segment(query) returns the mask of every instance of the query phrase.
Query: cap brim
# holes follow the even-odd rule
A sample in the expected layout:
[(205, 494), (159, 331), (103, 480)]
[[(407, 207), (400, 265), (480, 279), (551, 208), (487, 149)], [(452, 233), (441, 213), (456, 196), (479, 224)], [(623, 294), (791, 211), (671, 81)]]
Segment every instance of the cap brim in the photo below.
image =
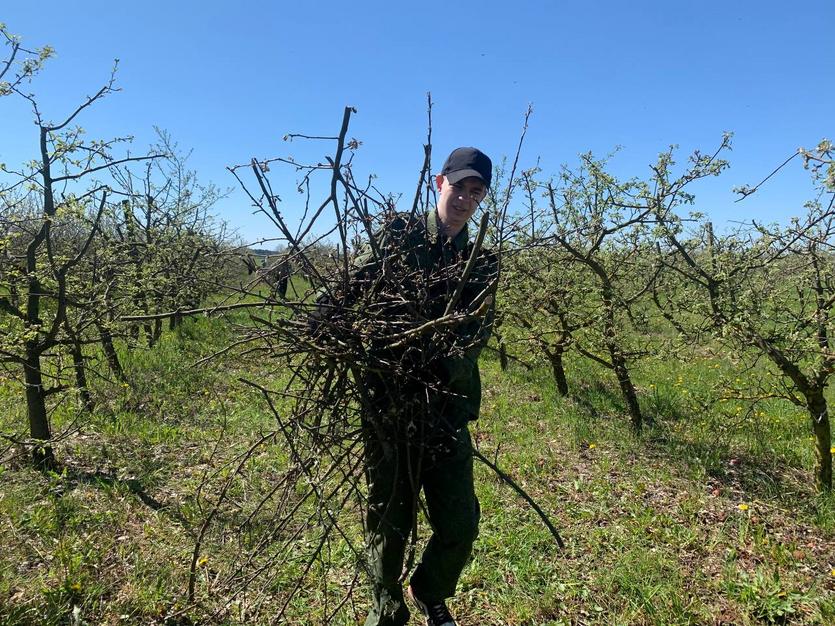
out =
[(482, 175), (477, 171), (473, 169), (464, 169), (451, 172), (445, 175), (448, 181), (452, 184), (454, 184), (466, 178), (471, 177), (475, 177), (481, 180), (486, 183)]

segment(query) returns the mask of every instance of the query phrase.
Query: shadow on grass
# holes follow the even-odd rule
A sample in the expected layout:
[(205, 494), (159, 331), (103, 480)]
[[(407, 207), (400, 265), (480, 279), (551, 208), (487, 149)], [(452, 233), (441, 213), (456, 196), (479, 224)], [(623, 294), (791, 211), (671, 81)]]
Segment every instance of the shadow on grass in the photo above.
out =
[(645, 432), (641, 440), (647, 451), (658, 456), (674, 467), (694, 469), (705, 474), (706, 480), (711, 486), (735, 493), (743, 500), (764, 499), (775, 499), (785, 504), (796, 506), (801, 502), (810, 504), (814, 501), (813, 474), (808, 473), (808, 483), (796, 479), (800, 469), (782, 459), (755, 455), (733, 448), (728, 442), (717, 440), (712, 442), (699, 440), (667, 427), (662, 421)]
[(569, 395), (564, 397), (586, 412), (588, 417), (597, 419), (607, 414), (620, 415), (626, 411), (622, 396), (609, 387), (604, 381), (595, 379), (591, 381), (583, 381), (569, 387)]
[(87, 471), (67, 466), (62, 474), (62, 483), (66, 486), (86, 485), (98, 488), (104, 488), (110, 490), (119, 490), (128, 491), (149, 508), (155, 511), (164, 513), (181, 524), (186, 528), (190, 529), (191, 525), (175, 506), (167, 504), (155, 498), (147, 492), (141, 482), (136, 479), (121, 479), (111, 473), (99, 471)]
[[(570, 392), (566, 398), (584, 411), (591, 418), (610, 418), (614, 420), (626, 419), (625, 424), (629, 423), (625, 400), (619, 389), (615, 389), (605, 381), (599, 380), (592, 380), (575, 385), (575, 390)], [(653, 426), (656, 422), (656, 418), (659, 414), (659, 410), (648, 410), (641, 401), (642, 420), (644, 426)]]
[[(801, 469), (783, 459), (748, 453), (734, 447), (717, 432), (712, 441), (698, 438), (711, 436), (710, 425), (701, 422), (671, 397), (663, 393), (654, 392), (640, 396), (645, 431), (633, 442), (637, 450), (656, 457), (690, 475), (703, 473), (711, 486), (739, 494), (740, 499), (775, 499), (785, 504), (814, 506), (814, 476), (809, 471), (805, 481), (797, 479)], [(603, 380), (592, 380), (576, 385), (575, 391), (565, 398), (575, 404), (583, 414), (577, 416), (578, 421), (591, 421), (606, 417), (622, 422), (624, 430), (629, 428), (624, 400), (619, 391)], [(583, 424), (583, 437), (591, 438), (592, 424)], [(691, 430), (686, 426), (690, 424), (695, 425)]]

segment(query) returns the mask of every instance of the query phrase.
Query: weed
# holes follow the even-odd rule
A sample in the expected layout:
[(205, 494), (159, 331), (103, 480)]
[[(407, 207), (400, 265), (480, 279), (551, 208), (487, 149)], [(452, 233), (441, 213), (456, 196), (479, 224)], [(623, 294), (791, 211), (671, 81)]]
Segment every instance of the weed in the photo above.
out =
[(729, 595), (747, 607), (755, 618), (768, 624), (784, 624), (789, 622), (798, 610), (798, 605), (806, 599), (805, 594), (786, 587), (776, 570), (769, 573), (759, 569), (752, 574), (737, 572), (725, 574), (730, 579), (726, 582)]

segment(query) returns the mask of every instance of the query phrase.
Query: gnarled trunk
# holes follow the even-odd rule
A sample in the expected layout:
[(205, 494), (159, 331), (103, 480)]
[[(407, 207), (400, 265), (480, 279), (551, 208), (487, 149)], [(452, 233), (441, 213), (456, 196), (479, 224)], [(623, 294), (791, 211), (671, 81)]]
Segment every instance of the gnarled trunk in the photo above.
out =
[(149, 348), (153, 348), (159, 341), (161, 337), (163, 327), (162, 324), (162, 319), (158, 319), (154, 321), (154, 322), (151, 334), (149, 334), (149, 340), (148, 342)]
[(563, 345), (558, 345), (551, 351), (547, 352), (548, 357), (559, 395), (565, 397), (569, 392), (563, 359), (564, 349)]
[(602, 280), (604, 312), (604, 340), (610, 357), (612, 368), (617, 378), (630, 417), (632, 429), (637, 433), (642, 430), (642, 418), (635, 388), (628, 371), (627, 362), (619, 345), (617, 331), (612, 288), (607, 279), (600, 274)]
[(51, 445), (51, 432), (47, 414), (45, 390), (43, 384), (40, 361), (40, 354), (35, 346), (30, 342), (26, 349), (26, 359), (24, 363), (25, 392), (27, 404), (27, 415), (29, 423), (31, 438), (37, 442), (42, 440), (42, 444), (36, 443), (32, 450), (32, 457), (35, 467), (42, 469), (52, 469), (57, 466)]
[(118, 355), (115, 349), (112, 336), (109, 330), (101, 324), (97, 324), (101, 343), (109, 368), (116, 378), (122, 382), (127, 382), (126, 376), (119, 360)]
[(832, 448), (831, 429), (828, 414), (828, 408), (823, 388), (817, 388), (806, 393), (807, 407), (811, 417), (813, 430), (815, 438), (816, 456), (816, 485), (819, 491), (832, 491)]
[(642, 429), (642, 417), (634, 385), (631, 380), (625, 360), (619, 353), (615, 354), (610, 349), (610, 354), (613, 364), (613, 370), (616, 376), (629, 413), (632, 427), (635, 432), (640, 432)]
[(84, 407), (87, 411), (92, 411), (95, 407), (91, 396), (89, 390), (86, 377), (86, 369), (81, 344), (77, 336), (71, 334), (70, 341), (71, 339), (70, 349), (76, 381), (76, 386), (81, 400)]

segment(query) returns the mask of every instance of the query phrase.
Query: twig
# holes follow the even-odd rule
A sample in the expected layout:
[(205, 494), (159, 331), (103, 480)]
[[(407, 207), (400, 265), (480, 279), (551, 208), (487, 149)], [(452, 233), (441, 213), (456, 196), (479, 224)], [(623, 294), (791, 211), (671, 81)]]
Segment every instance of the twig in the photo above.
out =
[(534, 509), (553, 536), (560, 548), (566, 548), (558, 531), (545, 513), (529, 494), (522, 489), (511, 477), (501, 470), (498, 466), (488, 459), (476, 449), (473, 447), (473, 456), (481, 461), (491, 469), (505, 482), (509, 485)]

